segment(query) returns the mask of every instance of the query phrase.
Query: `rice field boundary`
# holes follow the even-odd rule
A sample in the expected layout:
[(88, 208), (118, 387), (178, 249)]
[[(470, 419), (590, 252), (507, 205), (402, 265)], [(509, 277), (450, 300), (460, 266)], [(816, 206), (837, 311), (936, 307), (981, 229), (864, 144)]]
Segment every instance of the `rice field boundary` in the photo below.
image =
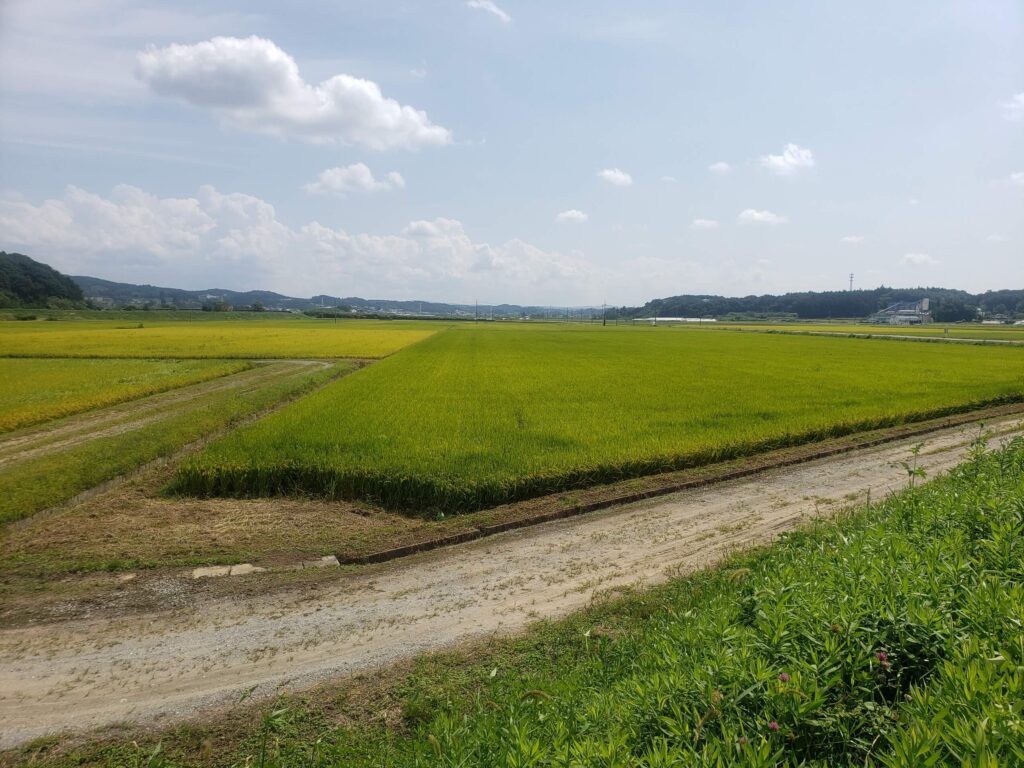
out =
[(945, 343), (964, 344), (982, 346), (1013, 346), (1020, 347), (1024, 346), (1024, 340), (951, 337), (941, 336), (909, 335), (883, 333), (832, 331), (811, 331), (770, 328), (739, 328), (717, 327), (711, 330), (725, 331), (800, 336), (810, 336), (852, 338), (875, 340), (880, 339), (890, 341), (906, 341), (930, 343)]
[[(640, 479), (666, 482), (655, 487), (623, 493), (617, 491), (625, 484), (636, 483), (636, 479), (623, 481), (607, 486), (610, 495), (589, 502), (573, 504), (562, 509), (518, 517), (510, 510), (510, 518), (439, 538), (356, 556), (336, 555), (340, 565), (366, 565), (387, 562), (417, 554), (480, 539), (508, 531), (574, 517), (606, 509), (743, 478), (766, 471), (796, 465), (923, 435), (957, 426), (964, 426), (980, 422), (987, 418), (1002, 418), (1024, 413), (1024, 402), (962, 412), (921, 422), (874, 430), (820, 442), (779, 449), (765, 453), (731, 460), (718, 464), (649, 476)], [(564, 497), (566, 493), (558, 493), (518, 503), (529, 507), (553, 498)]]
[[(300, 377), (317, 369), (324, 369), (339, 366), (338, 370), (320, 383), (308, 389), (302, 388), (266, 407), (253, 412), (240, 419), (182, 445), (173, 451), (153, 459), (131, 470), (112, 477), (56, 504), (29, 515), (3, 523), (2, 528), (12, 529), (28, 524), (99, 495), (156, 469), (167, 466), (238, 428), (254, 422), (331, 383), (372, 363), (374, 359), (354, 358), (329, 360), (305, 359), (258, 360), (250, 371), (277, 364), (295, 366), (293, 371), (284, 371), (271, 382), (264, 381), (255, 386), (266, 386), (271, 383)], [(63, 418), (61, 422), (70, 422), (79, 417), (92, 416), (106, 409), (98, 409)], [(159, 412), (152, 422), (158, 423), (165, 418), (173, 418), (173, 414)], [(137, 402), (156, 399), (169, 394), (165, 392), (140, 398)], [(111, 411), (125, 405), (125, 403), (108, 406)], [(225, 379), (247, 372), (243, 371), (220, 378)], [(25, 430), (41, 429), (40, 424)], [(218, 392), (206, 393), (206, 397)], [(343, 369), (342, 365), (351, 365)]]

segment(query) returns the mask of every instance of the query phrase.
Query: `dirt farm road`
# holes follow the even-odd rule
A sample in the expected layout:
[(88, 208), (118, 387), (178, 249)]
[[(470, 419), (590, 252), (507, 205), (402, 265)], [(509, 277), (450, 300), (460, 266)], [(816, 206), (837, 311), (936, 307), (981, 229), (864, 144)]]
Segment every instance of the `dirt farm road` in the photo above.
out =
[[(255, 697), (307, 687), (323, 679), (368, 670), (417, 653), (438, 649), (468, 638), (518, 631), (538, 617), (558, 617), (588, 604), (599, 592), (623, 585), (651, 584), (714, 562), (733, 547), (765, 541), (809, 517), (832, 512), (871, 495), (875, 500), (906, 484), (906, 473), (894, 463), (906, 459), (913, 444), (924, 443), (919, 461), (931, 477), (961, 461), (977, 427), (967, 426), (819, 460), (566, 520), (549, 523), (338, 575), (311, 593), (268, 592), (254, 599), (221, 601), (165, 613), (0, 630), (0, 748), (8, 748), (49, 733), (86, 729), (118, 722), (164, 723), (236, 701), (241, 693), (257, 685)], [(1024, 433), (1024, 419), (1019, 415), (985, 425), (1001, 439)]]

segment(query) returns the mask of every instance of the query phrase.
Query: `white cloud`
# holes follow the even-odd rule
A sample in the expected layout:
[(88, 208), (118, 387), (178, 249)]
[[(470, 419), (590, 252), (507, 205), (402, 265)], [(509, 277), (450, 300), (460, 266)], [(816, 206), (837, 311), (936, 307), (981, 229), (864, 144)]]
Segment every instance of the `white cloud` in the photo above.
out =
[(1008, 100), (1002, 103), (1001, 105), (1005, 119), (1016, 122), (1024, 122), (1024, 91), (1013, 96)]
[(557, 222), (573, 222), (580, 223), (587, 222), (589, 218), (588, 214), (576, 209), (570, 209), (557, 214), (556, 219)]
[(675, 177), (670, 175), (665, 175), (660, 178), (660, 181), (667, 183), (675, 183), (679, 180)]
[(742, 224), (757, 224), (778, 225), (786, 223), (788, 220), (785, 216), (781, 216), (770, 211), (765, 210), (745, 209), (738, 215), (738, 221)]
[(355, 234), (313, 222), (294, 228), (280, 221), (273, 206), (258, 198), (240, 193), (224, 194), (210, 186), (202, 186), (194, 198), (159, 198), (135, 187), (121, 185), (107, 198), (69, 185), (62, 196), (35, 204), (19, 198), (0, 199), (0, 240), (37, 256), (70, 274), (92, 274), (122, 280), (189, 287), (265, 288), (302, 296), (320, 293), (365, 294), (410, 297), (410, 291), (422, 296), (468, 301), (500, 285), (510, 301), (553, 301), (593, 281), (595, 272), (580, 254), (545, 251), (516, 238), (497, 245), (472, 240), (459, 221), (443, 218), (413, 222), (396, 234)]
[(919, 199), (915, 198), (911, 198), (908, 200), (908, 204), (912, 206), (916, 206), (920, 203)]
[(733, 166), (726, 162), (722, 161), (718, 161), (708, 166), (708, 170), (712, 173), (718, 175), (725, 175), (731, 173), (733, 169)]
[(863, 242), (865, 238), (861, 235), (848, 235), (841, 238), (843, 242), (853, 244), (859, 244)]
[(690, 227), (691, 229), (700, 230), (714, 229), (719, 227), (719, 222), (716, 220), (700, 218), (696, 218), (691, 221)]
[(792, 143), (788, 143), (784, 148), (782, 155), (768, 155), (761, 158), (761, 165), (779, 176), (792, 176), (804, 169), (813, 167), (815, 163), (812, 151)]
[(994, 243), (1000, 243), (1005, 242), (1005, 238), (998, 234), (990, 234), (985, 238), (987, 242)]
[(416, 79), (422, 79), (428, 77), (428, 71), (424, 68), (420, 67), (418, 68), (414, 68), (409, 71), (410, 76)]
[(916, 253), (908, 253), (900, 258), (900, 264), (918, 267), (936, 266), (940, 263), (928, 254)]
[(1024, 186), (1024, 172), (1015, 172), (1010, 175), (1010, 183), (1017, 186)]
[(466, 6), (470, 8), (483, 10), (495, 16), (504, 23), (508, 23), (512, 21), (512, 17), (495, 3), (491, 0), (467, 0)]
[[(76, 105), (62, 135), (82, 139), (82, 121), (94, 110), (112, 119), (109, 109), (98, 109), (102, 105), (137, 103), (144, 90), (132, 72), (140, 42), (171, 41), (175, 39), (203, 40), (221, 30), (260, 25), (260, 16), (245, 7), (230, 11), (212, 6), (220, 4), (156, 3), (133, 3), (120, 0), (36, 0), (32, 2), (0, 2), (0, 70), (3, 90), (30, 94), (50, 109), (32, 110), (42, 119), (63, 114), (56, 107)], [(5, 127), (12, 125), (8, 115)]]
[(387, 191), (405, 188), (405, 179), (397, 172), (389, 172), (381, 179), (376, 179), (368, 166), (362, 163), (357, 163), (347, 166), (330, 168), (321, 172), (316, 181), (304, 186), (305, 191), (314, 194), (331, 194), (343, 197), (350, 192), (364, 192)]
[(335, 142), (360, 145), (374, 150), (409, 149), (452, 142), (450, 130), (432, 123), (425, 112), (384, 97), (376, 83), (345, 74), (336, 75), (314, 86), (304, 81), (293, 58), (269, 40), (253, 36), (248, 38), (217, 37), (194, 45), (172, 45), (162, 48), (151, 47), (137, 55), (137, 76), (155, 92), (210, 111), (225, 124), (245, 130), (315, 142)]
[(616, 186), (630, 186), (634, 183), (631, 175), (617, 168), (603, 169), (597, 174), (600, 178), (609, 183)]

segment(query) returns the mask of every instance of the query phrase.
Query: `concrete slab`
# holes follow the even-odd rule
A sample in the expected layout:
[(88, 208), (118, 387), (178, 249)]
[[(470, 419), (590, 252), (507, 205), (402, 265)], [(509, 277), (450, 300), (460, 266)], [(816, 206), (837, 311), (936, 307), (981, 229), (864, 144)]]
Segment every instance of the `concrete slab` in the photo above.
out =
[(264, 572), (266, 569), (261, 567), (255, 566), (249, 563), (244, 563), (231, 566), (230, 571), (231, 576), (247, 575), (253, 573)]
[(314, 568), (335, 567), (339, 566), (339, 562), (336, 556), (332, 555), (328, 555), (316, 560), (306, 561), (302, 563), (302, 568)]
[(192, 570), (192, 579), (226, 576), (230, 574), (232, 566), (210, 566), (208, 567), (199, 567)]

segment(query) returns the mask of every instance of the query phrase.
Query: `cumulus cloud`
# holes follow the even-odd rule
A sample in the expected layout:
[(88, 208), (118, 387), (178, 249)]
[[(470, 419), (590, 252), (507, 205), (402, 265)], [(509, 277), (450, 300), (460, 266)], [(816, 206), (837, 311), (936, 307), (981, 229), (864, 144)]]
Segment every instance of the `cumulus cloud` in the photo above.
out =
[(59, 197), (36, 204), (22, 199), (0, 199), (0, 240), (35, 254), (45, 254), (47, 261), (72, 274), (98, 274), (131, 281), (199, 287), (272, 288), (292, 295), (373, 293), (401, 297), (413, 293), (452, 300), (468, 300), (501, 285), (510, 300), (553, 300), (593, 279), (593, 269), (580, 254), (546, 251), (516, 238), (497, 245), (473, 240), (459, 221), (446, 218), (415, 221), (394, 234), (353, 233), (313, 221), (295, 228), (281, 221), (272, 205), (252, 195), (221, 192), (211, 186), (202, 186), (193, 198), (160, 198), (135, 187), (121, 185), (106, 197), (71, 186)]
[(691, 221), (690, 227), (691, 229), (700, 230), (714, 229), (719, 227), (719, 222), (716, 220), (701, 218), (696, 218)]
[(473, 9), (477, 9), (485, 11), (495, 16), (504, 23), (508, 23), (512, 21), (512, 17), (495, 3), (491, 0), (467, 0), (466, 6)]
[(767, 210), (745, 209), (738, 215), (738, 221), (742, 224), (764, 224), (773, 226), (783, 224), (787, 222), (787, 218)]
[(812, 151), (789, 142), (785, 147), (781, 155), (767, 155), (761, 158), (762, 166), (779, 176), (792, 176), (804, 169), (813, 167), (815, 163)]
[(357, 163), (347, 166), (330, 168), (321, 172), (316, 181), (304, 186), (305, 191), (314, 194), (325, 194), (343, 197), (352, 192), (366, 192), (387, 191), (405, 188), (405, 179), (397, 172), (389, 172), (381, 179), (375, 178), (369, 167), (362, 163)]
[(556, 221), (560, 223), (569, 222), (582, 223), (587, 222), (589, 218), (588, 214), (576, 209), (570, 209), (557, 214)]
[(617, 168), (611, 168), (599, 171), (597, 175), (603, 180), (615, 186), (630, 186), (634, 183), (630, 174)]
[(669, 175), (663, 175), (659, 180), (666, 183), (675, 183), (679, 180), (675, 176)]
[(1024, 122), (1024, 92), (1015, 95), (1001, 104), (1002, 109), (1005, 119), (1016, 122)]
[(1011, 174), (1009, 179), (1011, 184), (1018, 186), (1024, 186), (1024, 172), (1016, 172)]
[(208, 110), (224, 123), (240, 129), (315, 142), (332, 142), (362, 146), (373, 150), (410, 149), (452, 142), (450, 130), (432, 123), (425, 112), (385, 97), (375, 82), (340, 73), (314, 86), (304, 81), (293, 58), (269, 40), (254, 36), (247, 38), (218, 37), (192, 45), (176, 44), (161, 48), (151, 47), (137, 55), (137, 75), (153, 92)]
[(900, 264), (918, 267), (936, 266), (939, 262), (927, 254), (919, 253), (907, 253), (901, 257)]
[(724, 175), (732, 172), (733, 166), (724, 161), (718, 161), (708, 166), (708, 170), (712, 173), (718, 175)]
[(847, 235), (841, 238), (842, 242), (853, 244), (859, 244), (863, 242), (865, 238), (861, 235)]

